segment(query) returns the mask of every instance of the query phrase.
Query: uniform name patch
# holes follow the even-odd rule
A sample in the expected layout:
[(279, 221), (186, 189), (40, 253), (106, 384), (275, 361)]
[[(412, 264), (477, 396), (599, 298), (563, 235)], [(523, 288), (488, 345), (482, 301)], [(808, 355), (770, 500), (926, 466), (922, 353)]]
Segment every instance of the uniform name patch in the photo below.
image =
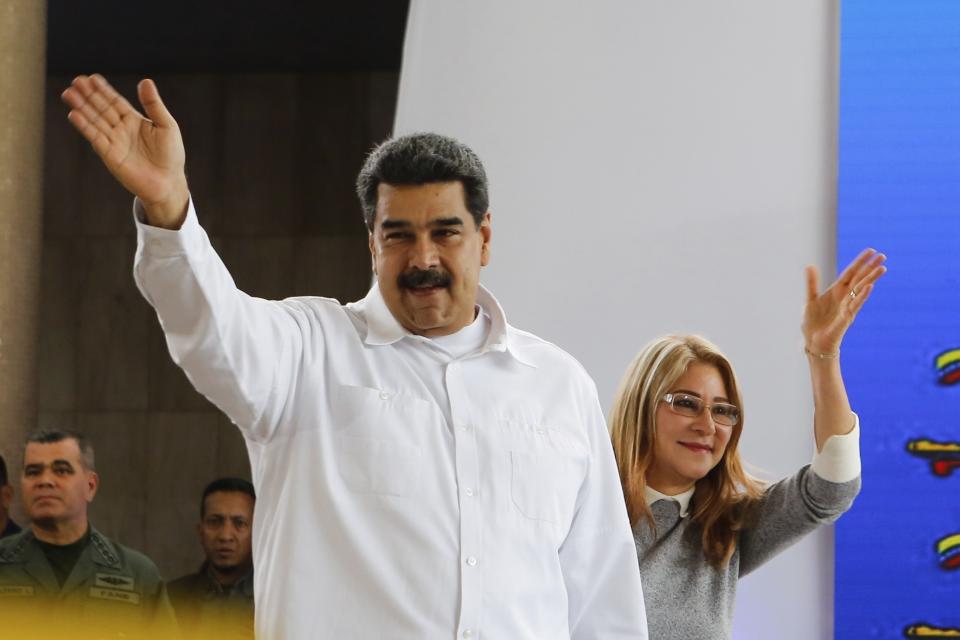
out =
[(90, 597), (121, 602), (136, 605), (140, 605), (140, 595), (137, 593), (99, 587), (92, 587), (89, 593)]
[(0, 585), (0, 596), (23, 597), (35, 595), (35, 591), (33, 586)]
[(113, 574), (97, 573), (95, 577), (95, 586), (110, 589), (117, 589), (130, 591), (134, 591), (134, 580), (129, 577)]

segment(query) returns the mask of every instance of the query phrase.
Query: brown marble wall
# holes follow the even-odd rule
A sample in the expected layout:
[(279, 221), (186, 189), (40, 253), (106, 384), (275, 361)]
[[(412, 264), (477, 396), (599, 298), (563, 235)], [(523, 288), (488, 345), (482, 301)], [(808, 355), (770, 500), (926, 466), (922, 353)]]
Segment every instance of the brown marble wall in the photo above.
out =
[[(105, 171), (93, 153), (68, 124), (58, 95), (70, 79), (49, 77), (47, 93), (44, 240), (38, 386), (39, 421), (42, 426), (69, 426), (88, 432), (95, 441), (102, 485), (92, 509), (92, 523), (106, 534), (153, 557), (168, 579), (194, 569), (202, 559), (195, 536), (200, 491), (209, 480), (221, 475), (250, 476), (243, 439), (227, 419), (194, 390), (169, 357), (153, 311), (139, 295), (131, 275), (135, 244), (130, 197)], [(367, 150), (390, 133), (398, 78), (395, 73), (291, 75), (187, 75), (154, 77), (167, 104), (179, 123), (186, 143), (188, 176), (200, 219), (239, 286), (250, 294), (270, 298), (314, 294), (350, 300), (362, 297), (371, 281), (367, 241), (352, 183)], [(136, 77), (110, 77), (124, 95), (134, 98)]]

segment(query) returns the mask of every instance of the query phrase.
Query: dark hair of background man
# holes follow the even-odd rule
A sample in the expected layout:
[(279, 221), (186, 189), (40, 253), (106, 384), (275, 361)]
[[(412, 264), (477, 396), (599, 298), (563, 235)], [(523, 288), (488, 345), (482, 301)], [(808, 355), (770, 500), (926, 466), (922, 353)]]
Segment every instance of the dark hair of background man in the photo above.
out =
[(201, 520), (206, 516), (206, 498), (210, 495), (217, 492), (238, 492), (243, 493), (249, 496), (255, 501), (256, 497), (254, 488), (251, 482), (241, 478), (229, 477), (214, 480), (206, 486), (201, 497), (200, 508)]
[(81, 461), (87, 471), (95, 471), (95, 454), (93, 444), (87, 436), (77, 431), (67, 429), (63, 430), (59, 429), (40, 429), (30, 434), (26, 439), (26, 444), (34, 443), (41, 444), (46, 444), (57, 443), (66, 440), (71, 439), (76, 441), (81, 454)]

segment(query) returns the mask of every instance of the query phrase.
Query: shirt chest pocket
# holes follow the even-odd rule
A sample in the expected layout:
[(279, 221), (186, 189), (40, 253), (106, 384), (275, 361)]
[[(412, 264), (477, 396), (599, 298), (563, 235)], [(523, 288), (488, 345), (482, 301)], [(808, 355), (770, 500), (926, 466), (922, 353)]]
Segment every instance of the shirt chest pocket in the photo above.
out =
[(338, 473), (346, 488), (354, 492), (392, 496), (405, 496), (414, 494), (419, 484), (422, 452), (422, 438), (432, 421), (436, 421), (433, 404), (419, 398), (365, 387), (342, 386), (337, 389), (333, 408), (335, 421), (334, 440)]
[(571, 453), (550, 450), (524, 451), (512, 450), (510, 454), (511, 473), (510, 478), (510, 492), (512, 503), (523, 518), (559, 526), (566, 529), (572, 521), (578, 493), (586, 472), (586, 458)]

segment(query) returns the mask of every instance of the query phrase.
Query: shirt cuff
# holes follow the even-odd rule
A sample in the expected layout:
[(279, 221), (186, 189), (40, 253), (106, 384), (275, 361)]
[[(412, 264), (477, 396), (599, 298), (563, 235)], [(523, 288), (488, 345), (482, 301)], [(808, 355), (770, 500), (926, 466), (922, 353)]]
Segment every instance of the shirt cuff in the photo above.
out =
[(144, 254), (154, 257), (173, 257), (182, 256), (194, 251), (202, 246), (204, 233), (198, 222), (192, 196), (188, 200), (187, 214), (179, 230), (171, 230), (153, 226), (148, 224), (142, 202), (139, 198), (134, 198), (133, 209), (134, 220), (136, 225), (138, 246)]
[(811, 466), (813, 471), (822, 479), (835, 483), (843, 483), (851, 481), (860, 476), (861, 470), (861, 463), (859, 451), (859, 417), (854, 413), (855, 422), (853, 427), (847, 434), (830, 436), (824, 444), (820, 452), (815, 452)]

